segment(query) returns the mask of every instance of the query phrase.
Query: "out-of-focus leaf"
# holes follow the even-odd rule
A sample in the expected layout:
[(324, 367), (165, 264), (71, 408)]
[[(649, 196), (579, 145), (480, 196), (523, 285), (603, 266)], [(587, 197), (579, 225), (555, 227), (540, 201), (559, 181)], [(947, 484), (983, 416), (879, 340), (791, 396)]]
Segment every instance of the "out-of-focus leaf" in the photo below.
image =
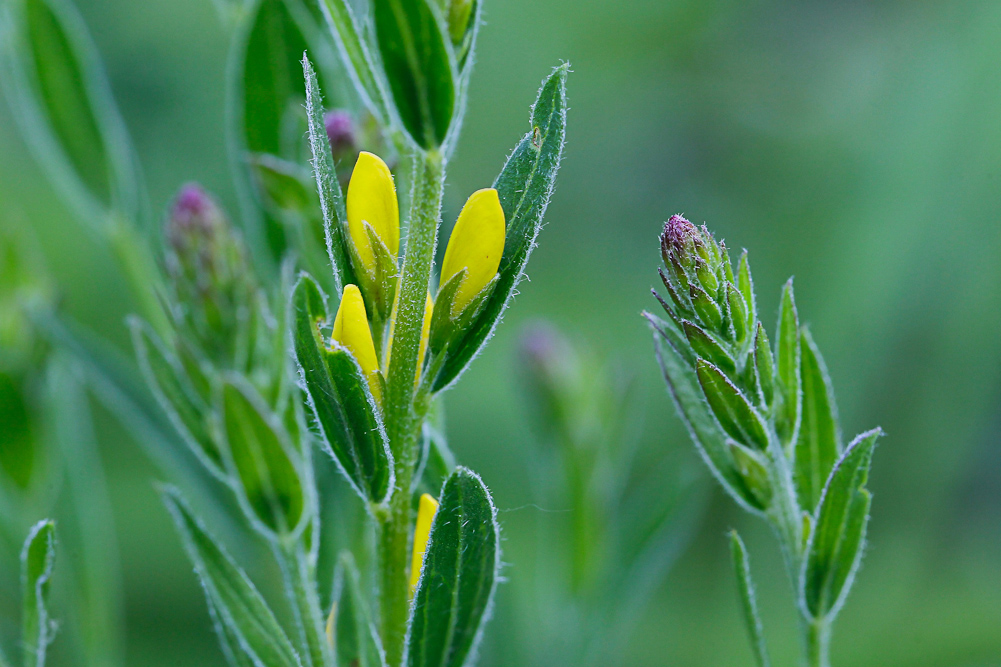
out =
[(730, 537), (731, 554), (735, 570), (744, 619), (758, 667), (769, 667), (769, 660), (763, 632), (763, 627), (757, 607), (754, 585), (751, 576), (749, 561), (744, 543), (736, 531), (732, 529)]
[(342, 59), (362, 100), (382, 126), (388, 126), (389, 119), (384, 92), (373, 64), (373, 59), (364, 40), (360, 36), (361, 32), (348, 0), (320, 0), (320, 6), (331, 30), (336, 36)]
[(347, 247), (345, 203), (334, 166), (330, 145), (323, 118), (323, 103), (318, 81), (310, 61), (304, 57), (301, 64), (305, 79), (308, 135), (312, 159), (312, 165), (323, 218), (327, 246), (334, 277), (334, 287), (339, 297), (343, 285), (357, 284), (349, 259)]
[(293, 292), (294, 321), (293, 326), (294, 347), (310, 403), (324, 436), (323, 443), (360, 496), (368, 502), (383, 503), (392, 487), (393, 463), (381, 418), (357, 362), (343, 349), (327, 349), (318, 328), (328, 317), (323, 295), (311, 277), (303, 273)]
[(44, 667), (47, 649), (54, 636), (56, 623), (49, 617), (48, 604), (50, 582), (54, 566), (56, 539), (54, 521), (46, 519), (35, 524), (28, 536), (21, 555), (23, 620), (22, 631), (25, 667)]
[(467, 469), (460, 467), (448, 478), (441, 492), (440, 504), (433, 522), (423, 567), (412, 605), (406, 652), (407, 667), (461, 667), (475, 651), (493, 595), (499, 570), (499, 530), (496, 520), (496, 511), (488, 491), (478, 476)]
[(556, 68), (544, 82), (532, 109), (531, 128), (514, 149), (494, 183), (504, 212), (507, 227), (504, 250), (498, 271), (499, 279), (489, 298), (461, 341), (449, 346), (448, 356), (434, 382), (433, 389), (438, 392), (451, 384), (465, 369), (490, 337), (523, 277), (528, 259), (542, 225), (545, 212), (553, 192), (565, 141), (566, 119), (566, 81), (570, 66), (565, 64)]
[(761, 451), (766, 450), (768, 446), (767, 428), (763, 420), (747, 399), (719, 368), (700, 358), (696, 363), (697, 376), (709, 405), (723, 429), (733, 438), (746, 445)]
[(24, 379), (8, 372), (0, 372), (0, 423), (4, 426), (0, 434), (0, 473), (7, 480), (22, 490), (26, 490), (33, 480), (39, 452), (40, 442), (25, 393)]
[(372, 5), (378, 45), (389, 86), (396, 108), (404, 127), (416, 143), (427, 150), (442, 145), (450, 126), (456, 99), (455, 64), (440, 23), (427, 0), (373, 0)]
[(292, 532), (299, 524), (304, 512), (305, 497), (296, 454), (279, 419), (268, 411), (263, 401), (249, 384), (232, 377), (223, 381), (220, 395), (221, 427), (228, 449), (230, 461), (239, 480), (242, 493), (254, 515), (273, 532), (280, 533)]
[(815, 518), (815, 526), (807, 546), (802, 573), (803, 608), (813, 618), (834, 618), (849, 590), (862, 555), (871, 498), (869, 491), (865, 488), (875, 443), (883, 431), (877, 428), (860, 435), (850, 444), (831, 473), (823, 492)]
[(776, 417), (776, 430), (783, 444), (788, 445), (794, 442), (799, 425), (802, 399), (800, 376), (800, 345), (798, 316), (794, 300), (792, 278), (785, 285), (782, 293), (777, 333), (778, 338), (776, 355), (778, 384), (781, 391), (782, 402)]
[(359, 576), (353, 558), (349, 552), (343, 552), (340, 557), (335, 578), (335, 610), (332, 629), (336, 662), (339, 667), (383, 667), (385, 663), (384, 655), (376, 628), (372, 623), (364, 599)]
[(302, 667), (290, 642), (265, 601), (244, 572), (209, 534), (192, 512), (178, 490), (168, 486), (162, 493), (164, 502), (171, 513), (184, 542), (185, 547), (205, 590), (210, 605), (225, 628), (226, 636), (236, 639), (235, 643), (251, 660), (254, 665), (272, 667)]
[(807, 329), (802, 328), (801, 335), (802, 416), (797, 441), (794, 461), (795, 467), (794, 473), (801, 507), (812, 512), (816, 507), (828, 476), (840, 452), (840, 436), (838, 432), (836, 405), (832, 386), (822, 357)]

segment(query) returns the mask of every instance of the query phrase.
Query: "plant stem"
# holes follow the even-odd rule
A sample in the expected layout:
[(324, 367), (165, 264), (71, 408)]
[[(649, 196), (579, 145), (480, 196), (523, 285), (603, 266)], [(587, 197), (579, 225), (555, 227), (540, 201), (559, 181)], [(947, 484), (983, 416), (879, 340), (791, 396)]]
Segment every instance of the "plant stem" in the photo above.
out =
[(830, 667), (829, 655), (830, 625), (826, 618), (821, 618), (809, 622), (806, 628), (806, 639), (807, 661), (808, 667)]
[(388, 508), (376, 514), (378, 525), (380, 628), (387, 664), (392, 667), (402, 664), (404, 639), (409, 608), (409, 550), (411, 527), (411, 507), (410, 488), (414, 471), (419, 430), (427, 407), (423, 402), (415, 410), (414, 387), (425, 306), (436, 244), (444, 174), (444, 162), (440, 153), (433, 151), (427, 153), (419, 152), (415, 158), (414, 185), (410, 210), (409, 230), (401, 277), (398, 285), (399, 301), (393, 338), (384, 409), (385, 422), (395, 465), (396, 482)]
[(319, 608), (314, 575), (301, 541), (282, 540), (277, 554), (296, 621), (307, 660), (314, 667), (325, 667), (333, 664), (333, 657), (323, 629), (324, 625), (322, 612)]

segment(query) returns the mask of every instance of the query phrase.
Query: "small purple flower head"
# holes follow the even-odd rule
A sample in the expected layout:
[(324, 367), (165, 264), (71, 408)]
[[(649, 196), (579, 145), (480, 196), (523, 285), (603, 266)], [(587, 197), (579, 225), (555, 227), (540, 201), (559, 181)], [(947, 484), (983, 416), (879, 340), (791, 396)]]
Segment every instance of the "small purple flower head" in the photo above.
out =
[(662, 255), (665, 265), (672, 266), (672, 255), (680, 265), (689, 268), (694, 258), (694, 252), (697, 245), (703, 243), (696, 225), (680, 215), (672, 215), (665, 224), (661, 237), (661, 245)]
[(181, 188), (172, 205), (167, 227), (168, 238), (175, 248), (180, 244), (185, 244), (188, 236), (195, 235), (204, 237), (212, 235), (220, 225), (225, 223), (221, 210), (209, 194), (198, 183), (187, 183)]
[(351, 115), (345, 110), (336, 109), (326, 113), (324, 117), (324, 123), (333, 154), (336, 158), (349, 151), (353, 151), (356, 147), (354, 122)]

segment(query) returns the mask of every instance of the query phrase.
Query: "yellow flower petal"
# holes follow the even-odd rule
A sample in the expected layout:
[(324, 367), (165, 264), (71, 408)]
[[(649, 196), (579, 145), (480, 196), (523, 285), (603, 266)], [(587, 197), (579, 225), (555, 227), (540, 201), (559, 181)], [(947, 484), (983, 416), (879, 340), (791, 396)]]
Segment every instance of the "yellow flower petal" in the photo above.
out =
[[(426, 300), (423, 324), (417, 362), (417, 368), (415, 380), (415, 386), (419, 383), (424, 357), (428, 343), (433, 312), (434, 304), (429, 291)], [(388, 369), (391, 356), (396, 317), (399, 299), (399, 291), (397, 291), (391, 312), (389, 323), (388, 344), (386, 348), (386, 358), (383, 367)]]
[(369, 383), (370, 389), (376, 401), (381, 403), (381, 389), (379, 381), (379, 365), (362, 295), (356, 285), (348, 284), (344, 289), (333, 327), (332, 338), (351, 352)]
[(398, 256), (400, 231), (398, 202), (392, 174), (383, 160), (372, 153), (360, 152), (349, 182), (346, 199), (349, 237), (366, 271), (373, 275), (375, 271), (375, 262), (373, 250), (364, 226), (367, 221), (394, 257)]
[(452, 304), (452, 315), (460, 313), (497, 273), (505, 242), (505, 218), (497, 192), (494, 188), (480, 189), (471, 195), (461, 211), (448, 243), (441, 269), (441, 284), (445, 285), (451, 278), (464, 269), (466, 274)]
[(410, 595), (413, 596), (419, 581), (425, 553), (427, 548), (432, 521), (440, 503), (427, 493), (421, 495), (419, 505), (414, 537), (410, 584)]

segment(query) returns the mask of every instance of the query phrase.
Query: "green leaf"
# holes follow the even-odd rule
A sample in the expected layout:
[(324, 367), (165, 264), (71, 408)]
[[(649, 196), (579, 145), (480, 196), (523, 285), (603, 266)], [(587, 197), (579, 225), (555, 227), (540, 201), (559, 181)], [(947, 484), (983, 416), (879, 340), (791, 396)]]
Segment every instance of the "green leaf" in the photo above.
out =
[(731, 554), (737, 579), (742, 611), (756, 661), (758, 667), (768, 667), (770, 663), (763, 632), (763, 627), (757, 607), (754, 585), (751, 576), (749, 561), (744, 544), (736, 530), (731, 530), (730, 535)]
[(840, 436), (838, 432), (836, 407), (833, 389), (822, 357), (808, 330), (804, 327), (801, 331), (801, 339), (805, 344), (801, 347), (802, 417), (797, 440), (795, 458), (795, 479), (801, 507), (811, 511), (816, 508), (825, 482), (840, 452)]
[(323, 0), (320, 5), (331, 31), (335, 36), (345, 68), (351, 77), (355, 88), (366, 105), (382, 126), (389, 126), (389, 116), (386, 105), (385, 94), (373, 64), (373, 59), (364, 40), (360, 36), (361, 32), (348, 0)]
[(747, 307), (747, 327), (749, 331), (754, 329), (754, 325), (757, 320), (755, 297), (752, 278), (749, 266), (748, 254), (745, 249), (741, 255), (738, 266), (737, 281), (737, 287), (742, 296)]
[(741, 475), (734, 465), (726, 440), (726, 436), (710, 409), (692, 366), (679, 350), (677, 344), (663, 334), (652, 320), (656, 356), (675, 406), (700, 454), (714, 476), (739, 505), (751, 512), (760, 514), (759, 501), (748, 490)]
[(101, 216), (116, 208), (130, 218), (137, 214), (138, 196), (127, 133), (115, 106), (95, 48), (79, 15), (71, 4), (53, 0), (25, 0), (21, 3), (10, 3), (8, 18), (17, 18), (17, 25), (3, 26), (4, 82), (9, 84), (13, 109), (26, 137), (56, 181), (76, 201), (92, 212), (99, 211)]
[(768, 339), (762, 324), (758, 321), (754, 347), (754, 364), (758, 390), (763, 407), (771, 407), (774, 399), (775, 389), (774, 360)]
[(698, 379), (708, 403), (724, 431), (741, 443), (761, 451), (767, 450), (768, 444), (767, 428), (763, 420), (747, 399), (719, 368), (703, 359), (696, 361), (696, 371)]
[(773, 494), (773, 490), (767, 466), (761, 455), (733, 440), (728, 440), (727, 443), (736, 468), (747, 491), (746, 497), (756, 500), (755, 507), (764, 511), (770, 505)]
[(809, 541), (803, 566), (801, 586), (804, 610), (813, 618), (834, 618), (847, 594), (861, 559), (869, 515), (871, 496), (865, 487), (875, 443), (883, 431), (877, 428), (860, 435), (850, 444), (832, 471), (823, 492), (815, 519), (815, 527)]
[(392, 489), (393, 463), (381, 418), (358, 364), (346, 351), (326, 348), (318, 326), (328, 320), (324, 296), (312, 278), (303, 273), (293, 292), (294, 321), (293, 326), (294, 348), (312, 409), (324, 435), (323, 443), (352, 485), (364, 500), (375, 503), (383, 502)]
[(465, 369), (489, 339), (524, 275), (529, 256), (542, 226), (543, 218), (553, 191), (565, 141), (566, 119), (566, 82), (569, 66), (565, 64), (556, 68), (543, 84), (532, 110), (531, 128), (514, 149), (494, 183), (504, 211), (507, 227), (504, 250), (498, 271), (499, 279), (487, 302), (471, 324), (460, 342), (450, 346), (447, 358), (434, 382), (433, 389), (438, 392), (451, 384)]
[(725, 286), (730, 320), (733, 330), (734, 339), (739, 345), (743, 346), (748, 332), (748, 313), (746, 304), (742, 295), (731, 283), (727, 282)]
[(227, 635), (235, 638), (237, 644), (255, 665), (265, 665), (269, 667), (302, 667), (290, 642), (265, 601), (244, 572), (205, 529), (192, 512), (178, 490), (168, 486), (162, 492), (163, 499), (183, 539), (184, 545), (204, 588), (210, 606), (215, 612)]
[(241, 495), (254, 516), (271, 531), (281, 534), (291, 533), (299, 525), (304, 513), (305, 497), (296, 454), (279, 419), (269, 411), (256, 391), (245, 381), (234, 376), (223, 380), (220, 393), (221, 430), (228, 448), (228, 462), (240, 483)]
[(224, 478), (222, 456), (207, 427), (206, 418), (210, 410), (197, 394), (186, 375), (174, 357), (165, 350), (162, 342), (148, 324), (133, 316), (129, 321), (139, 366), (154, 395), (180, 435), (208, 469), (219, 478)]
[(427, 150), (442, 145), (451, 124), (456, 94), (453, 56), (439, 21), (427, 0), (373, 0), (372, 4), (377, 40), (385, 72), (396, 108), (404, 127), (417, 144)]
[(799, 426), (802, 399), (800, 379), (800, 345), (798, 316), (794, 301), (792, 278), (783, 287), (778, 325), (777, 362), (777, 375), (781, 392), (782, 402), (776, 417), (776, 429), (782, 442), (787, 445), (795, 441), (797, 430)]
[(478, 476), (470, 470), (459, 467), (446, 481), (441, 493), (440, 505), (433, 522), (423, 567), (412, 605), (406, 652), (406, 666), (411, 667), (461, 667), (475, 651), (495, 589), (500, 565), (499, 534), (495, 509), (488, 491)]
[(297, 164), (266, 153), (250, 155), (248, 159), (258, 185), (268, 205), (272, 208), (306, 215), (319, 207), (317, 195), (313, 189), (309, 173)]
[(22, 634), (25, 658), (24, 663), (25, 667), (43, 667), (46, 657), (47, 646), (52, 642), (56, 628), (55, 622), (49, 617), (48, 604), (50, 581), (54, 566), (56, 539), (54, 521), (46, 519), (35, 524), (28, 536), (21, 554), (23, 609), (23, 619)]
[(340, 557), (335, 576), (334, 593), (335, 607), (333, 623), (334, 648), (337, 665), (341, 667), (383, 667), (385, 663), (384, 654), (376, 628), (372, 623), (366, 606), (358, 572), (350, 552), (343, 552)]
[(722, 369), (725, 373), (732, 374), (736, 372), (736, 362), (717, 339), (699, 326), (687, 320), (683, 320), (682, 325), (684, 333), (692, 349), (699, 357), (707, 360)]
[(306, 103), (308, 134), (312, 158), (311, 162), (319, 196), (324, 225), (327, 247), (334, 276), (334, 287), (339, 296), (344, 285), (357, 283), (349, 260), (347, 238), (345, 229), (346, 217), (345, 203), (334, 166), (330, 145), (323, 118), (323, 101), (316, 75), (308, 58), (303, 57), (302, 64), (306, 86)]

